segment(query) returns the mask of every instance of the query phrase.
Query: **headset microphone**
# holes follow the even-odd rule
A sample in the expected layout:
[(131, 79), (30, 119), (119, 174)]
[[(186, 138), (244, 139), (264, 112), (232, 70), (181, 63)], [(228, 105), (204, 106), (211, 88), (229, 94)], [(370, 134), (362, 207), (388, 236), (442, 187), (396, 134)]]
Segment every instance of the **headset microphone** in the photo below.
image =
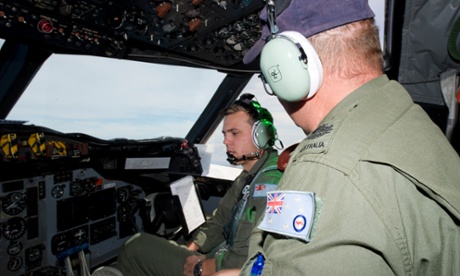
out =
[(259, 158), (260, 156), (259, 152), (257, 151), (249, 154), (253, 156), (242, 155), (242, 156), (238, 158), (232, 154), (228, 152), (226, 152), (227, 156), (228, 156), (227, 160), (230, 164), (235, 165), (237, 165), (237, 162), (249, 160), (254, 160)]

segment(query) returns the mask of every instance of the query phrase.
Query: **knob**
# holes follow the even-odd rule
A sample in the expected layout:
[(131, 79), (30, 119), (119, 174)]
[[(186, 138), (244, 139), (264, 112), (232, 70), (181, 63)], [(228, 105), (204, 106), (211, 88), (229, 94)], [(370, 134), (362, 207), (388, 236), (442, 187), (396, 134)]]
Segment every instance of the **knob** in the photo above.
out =
[(54, 27), (52, 21), (51, 21), (47, 19), (41, 19), (38, 23), (37, 27), (40, 32), (45, 33), (51, 33), (53, 31)]

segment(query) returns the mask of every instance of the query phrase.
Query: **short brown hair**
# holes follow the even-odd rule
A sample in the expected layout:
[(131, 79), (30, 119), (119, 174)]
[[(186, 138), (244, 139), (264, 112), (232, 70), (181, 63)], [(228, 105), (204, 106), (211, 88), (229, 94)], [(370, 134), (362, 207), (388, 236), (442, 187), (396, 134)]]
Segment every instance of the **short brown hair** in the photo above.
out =
[(242, 111), (248, 114), (249, 116), (248, 124), (252, 125), (259, 119), (254, 115), (255, 114), (243, 106), (239, 104), (235, 103), (232, 104), (232, 105), (225, 109), (224, 108), (223, 115), (225, 116), (229, 115)]

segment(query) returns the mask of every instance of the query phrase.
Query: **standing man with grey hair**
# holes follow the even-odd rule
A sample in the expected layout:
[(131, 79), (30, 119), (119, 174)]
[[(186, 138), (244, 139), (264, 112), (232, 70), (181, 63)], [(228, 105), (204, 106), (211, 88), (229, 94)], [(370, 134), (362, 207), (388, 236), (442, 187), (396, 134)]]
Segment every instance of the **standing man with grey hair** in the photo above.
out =
[(260, 15), (264, 24), (262, 37), (243, 59), (247, 64), (260, 54), (260, 67), (268, 89), (272, 90), (297, 126), (301, 127), (307, 136), (292, 154), (289, 163), (276, 191), (268, 193), (266, 212), (251, 240), (249, 259), (243, 267), (242, 275), (392, 275), (460, 275), (460, 158), (440, 130), (400, 84), (391, 80), (383, 73), (383, 62), (374, 15), (366, 0), (278, 0), (276, 6), (268, 5)]

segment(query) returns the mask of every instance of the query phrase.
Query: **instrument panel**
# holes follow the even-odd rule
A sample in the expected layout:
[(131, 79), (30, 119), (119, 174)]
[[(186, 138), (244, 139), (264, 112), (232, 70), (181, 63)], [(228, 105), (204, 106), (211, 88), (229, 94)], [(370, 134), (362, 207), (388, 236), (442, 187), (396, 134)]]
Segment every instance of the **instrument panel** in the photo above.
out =
[(125, 240), (135, 233), (141, 231), (142, 224), (140, 218), (136, 213), (139, 207), (139, 202), (145, 195), (141, 189), (126, 182), (106, 179), (91, 168), (83, 168), (67, 171), (63, 171), (58, 174), (48, 174), (9, 181), (0, 182), (1, 211), (0, 216), (1, 233), (0, 246), (0, 269), (5, 276), (14, 275), (38, 275), (52, 270), (54, 276), (65, 271), (64, 261), (67, 256), (71, 259), (76, 258), (76, 253), (83, 251), (92, 267), (105, 262), (117, 256), (119, 248)]
[(146, 195), (156, 192), (169, 191), (169, 183), (185, 175), (200, 176), (202, 169), (197, 149), (182, 138), (161, 137), (156, 139), (138, 140), (117, 139), (113, 140), (103, 140), (80, 133), (65, 134), (46, 128), (15, 121), (0, 121), (0, 253), (0, 269), (2, 276), (25, 275), (63, 275), (70, 269), (78, 271), (78, 267), (83, 257), (91, 268), (115, 260), (121, 245), (133, 234), (144, 231)]
[(77, 53), (119, 58), (166, 58), (187, 61), (193, 65), (228, 67), (239, 63), (247, 51), (260, 38), (261, 28), (258, 14), (264, 5), (264, 0), (151, 0), (147, 1), (139, 0), (124, 1), (118, 0), (16, 0), (12, 1), (0, 0), (0, 37), (14, 39), (29, 44), (46, 48), (54, 52)]

